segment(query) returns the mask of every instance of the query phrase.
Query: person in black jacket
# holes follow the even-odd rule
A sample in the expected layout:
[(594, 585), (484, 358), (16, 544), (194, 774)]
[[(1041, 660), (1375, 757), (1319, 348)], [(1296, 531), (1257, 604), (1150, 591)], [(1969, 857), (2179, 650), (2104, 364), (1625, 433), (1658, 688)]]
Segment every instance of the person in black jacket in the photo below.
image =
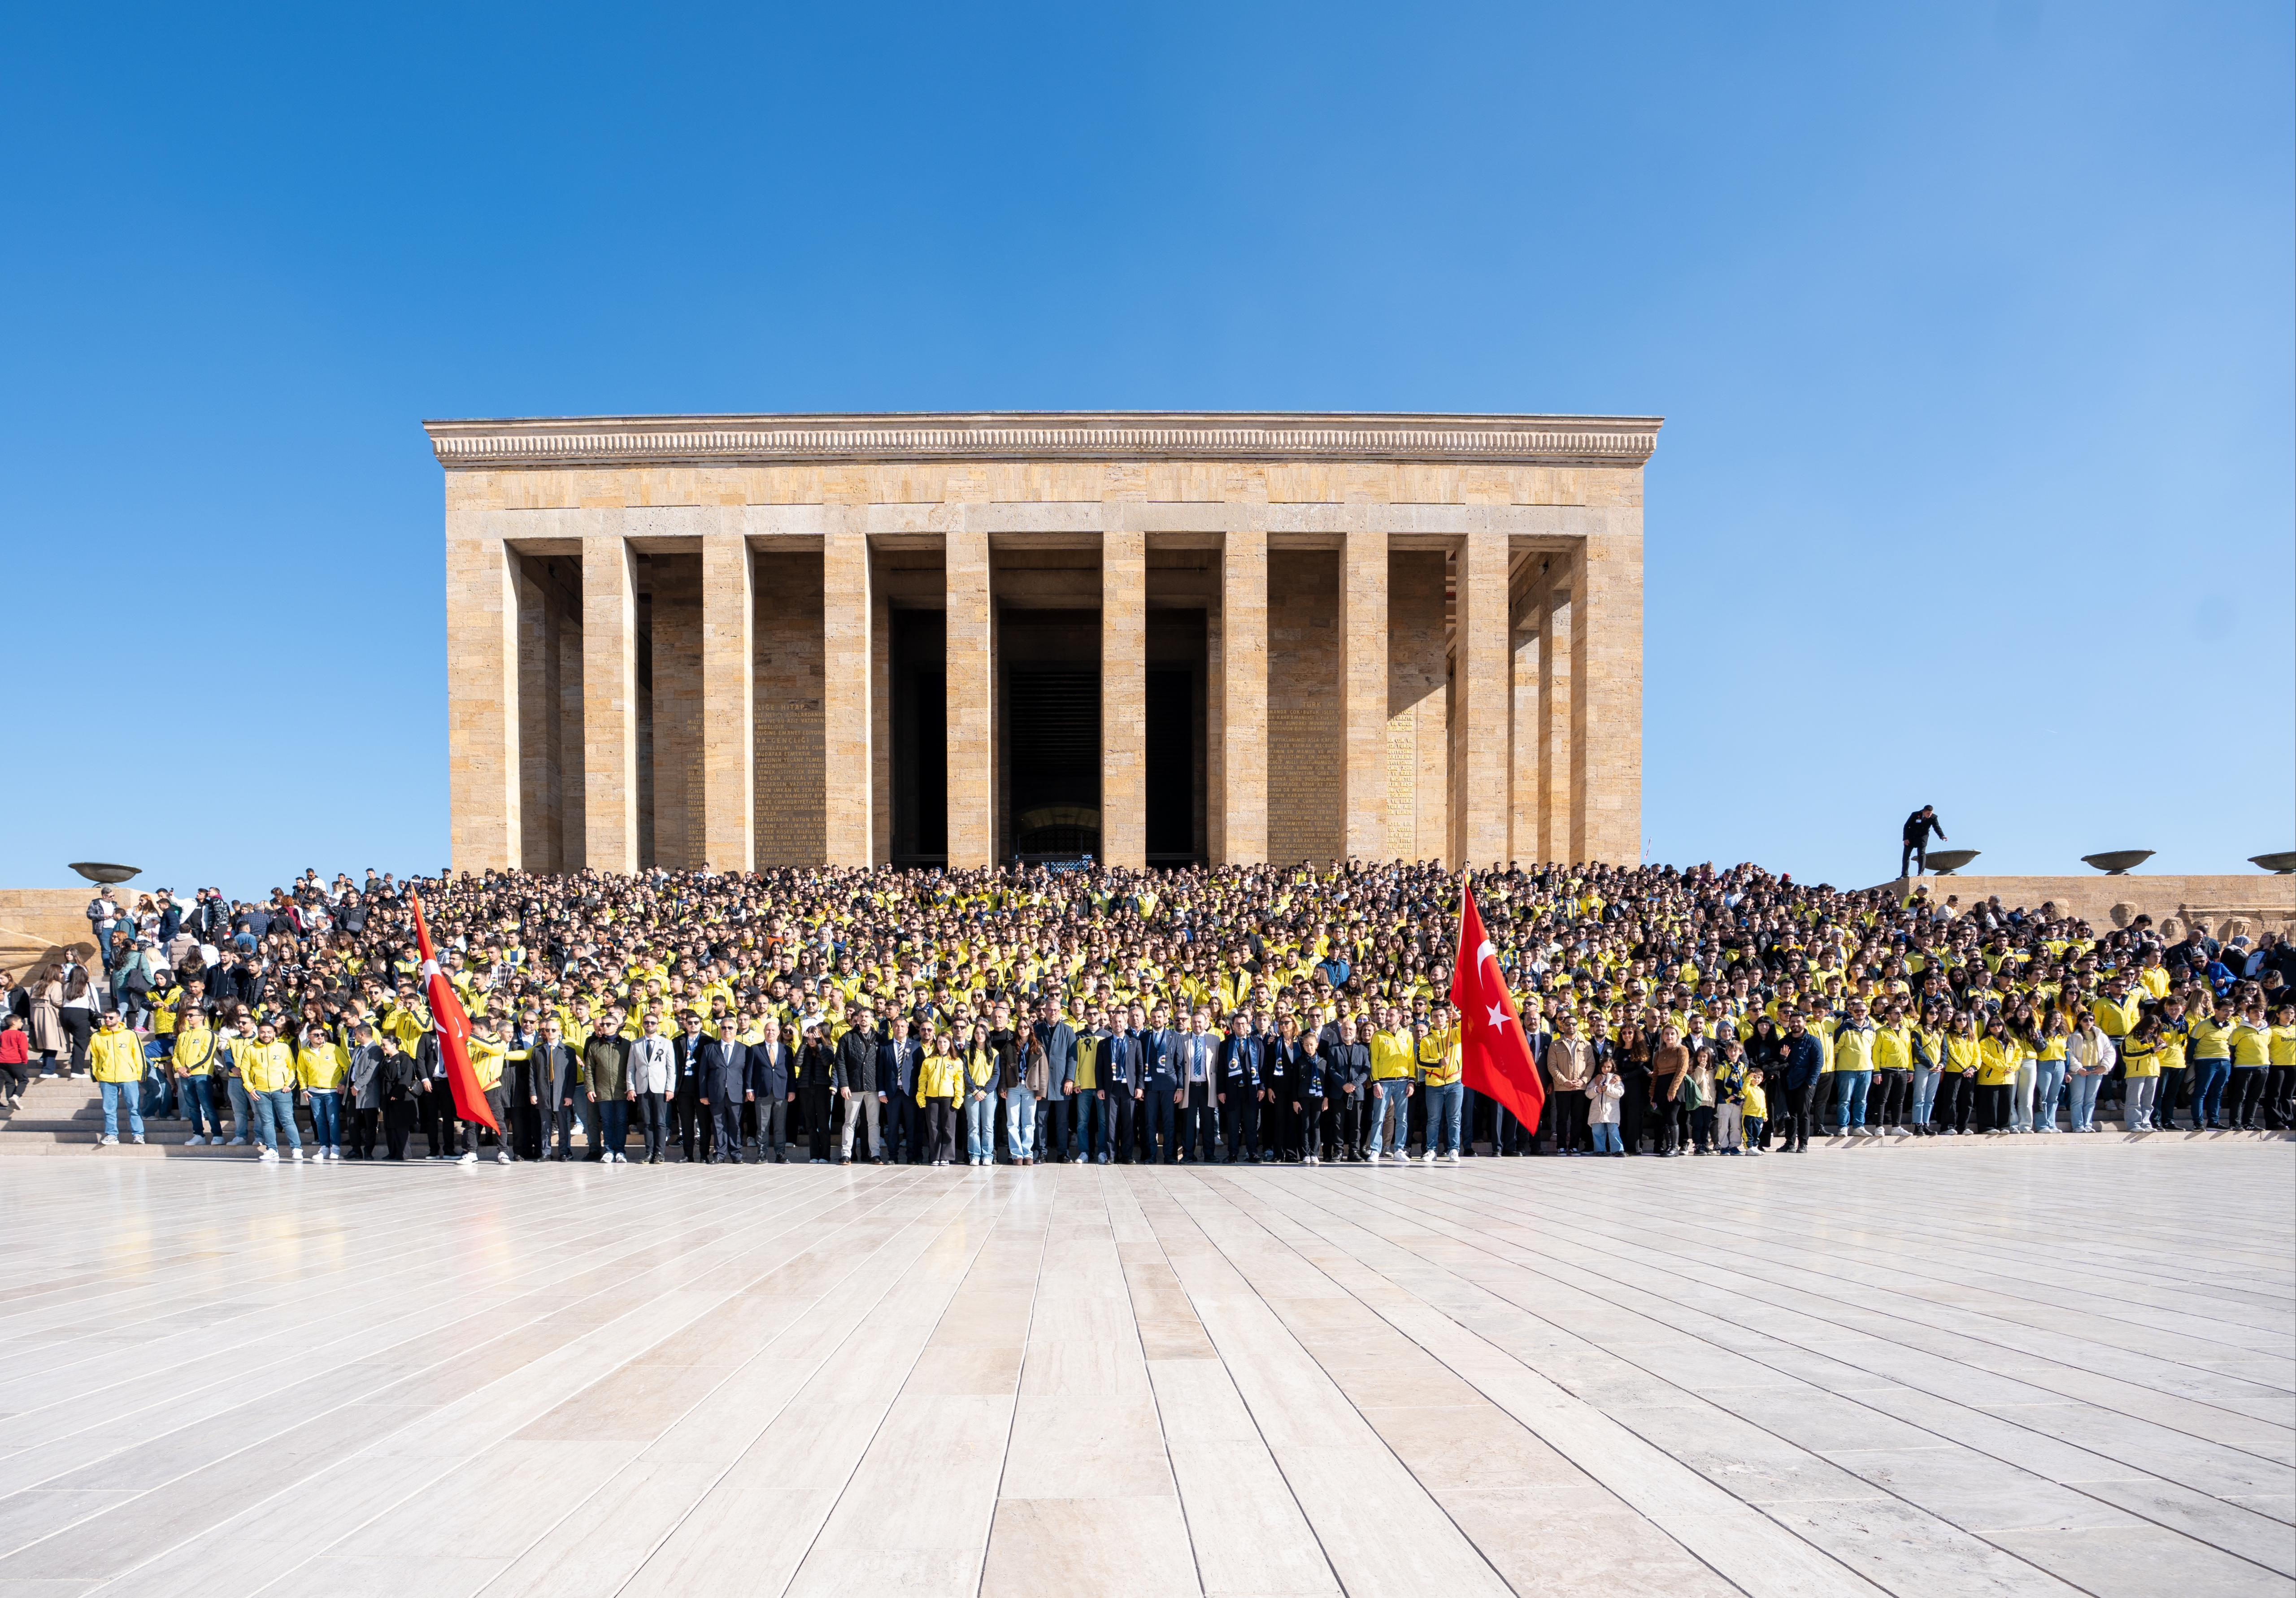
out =
[(861, 1005), (852, 1024), (838, 1040), (836, 1074), (837, 1100), (843, 1117), (842, 1136), (835, 1163), (842, 1165), (853, 1160), (857, 1133), (867, 1128), (861, 1141), (861, 1160), (873, 1163), (882, 1144), (882, 1103), (879, 1094), (877, 1055), (881, 1039), (871, 1006)]
[(707, 1039), (701, 1031), (700, 1019), (689, 1010), (681, 1014), (681, 1032), (671, 1043), (676, 1067), (671, 1103), (672, 1119), (685, 1161), (693, 1164), (708, 1155), (713, 1140), (703, 1103), (701, 1051)]
[(783, 1028), (777, 1035), (768, 1023), (764, 1039), (746, 1047), (746, 1090), (755, 1099), (760, 1162), (786, 1163), (788, 1142), (788, 1109), (795, 1095), (791, 1078), (796, 1053), (795, 1028)]
[(1325, 1086), (1332, 1127), (1329, 1141), (1340, 1158), (1357, 1164), (1365, 1161), (1371, 1117), (1367, 1103), (1372, 1069), (1371, 1048), (1374, 1023), (1367, 1015), (1357, 1020), (1353, 1038), (1332, 1053), (1325, 1072)]
[(1772, 1107), (1775, 1115), (1784, 1119), (1782, 1152), (1805, 1152), (1815, 1112), (1814, 1099), (1823, 1064), (1823, 1050), (1818, 1039), (1809, 1034), (1800, 1014), (1790, 1016), (1784, 1049), (1784, 1071), (1782, 1094)]
[(400, 1050), (396, 1035), (385, 1029), (377, 1036), (377, 1045), (381, 1053), (377, 1070), (381, 1086), (382, 1120), (388, 1160), (393, 1161), (405, 1161), (422, 1083), (416, 1059)]
[(923, 1164), (927, 1158), (922, 1146), (925, 1117), (915, 1102), (918, 1067), (923, 1057), (914, 1022), (905, 1020), (887, 1021), (877, 1051), (877, 1099), (883, 1108), (884, 1121), (881, 1144), (883, 1158), (890, 1163)]
[(831, 1156), (832, 1104), (837, 1067), (836, 1050), (823, 1037), (824, 1023), (818, 1016), (807, 1017), (801, 1043), (792, 1064), (796, 1097), (807, 1123), (811, 1164), (828, 1164)]
[[(586, 1091), (581, 1054), (563, 1040), (561, 1025), (554, 1014), (544, 1018), (531, 1048), (530, 1069), (544, 1102), (541, 1159), (562, 1162), (571, 1160), (571, 1129), (580, 1115)], [(598, 1140), (594, 1133), (589, 1138), (594, 1151)]]
[(718, 1037), (703, 1037), (695, 1050), (701, 1101), (711, 1134), (710, 1163), (741, 1165), (742, 1107), (750, 1096), (746, 1081), (746, 1049), (734, 1036), (729, 1023), (723, 1028), (725, 1035)]

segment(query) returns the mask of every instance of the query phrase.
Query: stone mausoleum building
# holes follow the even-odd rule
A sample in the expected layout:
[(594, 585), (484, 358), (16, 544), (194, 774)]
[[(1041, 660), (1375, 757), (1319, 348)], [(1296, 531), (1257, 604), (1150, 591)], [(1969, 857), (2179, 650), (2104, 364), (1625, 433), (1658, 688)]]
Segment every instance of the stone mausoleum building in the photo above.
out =
[(1644, 474), (1657, 418), (1270, 414), (956, 414), (445, 421), (426, 425), (445, 474), (453, 856), (457, 870), (985, 864), (1086, 853), (1123, 865), (1366, 858), (1636, 862), (1640, 854)]

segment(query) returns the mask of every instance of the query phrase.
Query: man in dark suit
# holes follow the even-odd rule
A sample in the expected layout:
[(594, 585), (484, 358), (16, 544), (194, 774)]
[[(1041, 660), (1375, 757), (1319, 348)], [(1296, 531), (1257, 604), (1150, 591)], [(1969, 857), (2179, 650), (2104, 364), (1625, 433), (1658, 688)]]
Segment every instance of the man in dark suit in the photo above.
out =
[[(570, 1160), (572, 1126), (579, 1116), (585, 1088), (580, 1054), (562, 1039), (561, 1024), (554, 1014), (544, 1018), (530, 1048), (529, 1070), (537, 1093), (542, 1099), (541, 1147), (537, 1157), (559, 1161)], [(551, 1146), (554, 1128), (555, 1148)]]
[(1149, 1163), (1178, 1163), (1176, 1126), (1184, 1095), (1182, 1054), (1186, 1035), (1169, 1026), (1169, 1012), (1160, 1002), (1153, 1011), (1153, 1025), (1143, 1039), (1144, 1095), (1140, 1102), (1144, 1120), (1144, 1150)]
[(748, 1099), (745, 1046), (734, 1037), (730, 1022), (722, 1025), (723, 1037), (702, 1037), (696, 1049), (700, 1105), (706, 1113), (712, 1143), (710, 1163), (741, 1164), (742, 1106)]
[(760, 1162), (786, 1163), (787, 1115), (791, 1097), (791, 1050), (768, 1021), (763, 1039), (746, 1045), (746, 1089), (755, 1101)]
[(1046, 1159), (1055, 1164), (1068, 1160), (1069, 1102), (1075, 1091), (1076, 1033), (1064, 1018), (1062, 1002), (1055, 996), (1045, 1001), (1032, 1031), (1036, 1040), (1046, 1051), (1047, 1069), (1040, 1117), (1044, 1123), (1042, 1141)]
[(676, 1066), (670, 1113), (685, 1162), (695, 1163), (709, 1152), (712, 1139), (702, 1104), (701, 1048), (708, 1040), (701, 1031), (700, 1018), (689, 1010), (680, 1016), (681, 1032), (671, 1043)]
[(882, 1131), (883, 1157), (890, 1163), (923, 1163), (925, 1159), (921, 1144), (925, 1118), (915, 1102), (917, 1071), (923, 1057), (914, 1022), (906, 1020), (889, 1020), (878, 1052), (878, 1094), (885, 1119)]

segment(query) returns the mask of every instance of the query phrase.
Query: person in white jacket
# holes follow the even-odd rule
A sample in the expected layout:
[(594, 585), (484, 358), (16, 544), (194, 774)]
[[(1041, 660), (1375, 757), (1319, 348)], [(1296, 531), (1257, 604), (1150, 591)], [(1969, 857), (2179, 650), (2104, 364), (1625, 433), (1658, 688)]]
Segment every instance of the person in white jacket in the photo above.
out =
[(2117, 1052), (2112, 1038), (2102, 1030), (2094, 1013), (2085, 1014), (2081, 1026), (2070, 1035), (2066, 1043), (2066, 1096), (2073, 1133), (2091, 1133), (2098, 1130), (2093, 1117), (2100, 1088), (2116, 1063)]
[(636, 1105), (645, 1143), (644, 1164), (660, 1164), (668, 1128), (668, 1099), (675, 1088), (676, 1063), (672, 1044), (664, 1033), (661, 1015), (658, 1010), (652, 1017), (646, 1035), (635, 1041), (629, 1053), (627, 1097)]
[(1605, 1059), (1600, 1071), (1587, 1084), (1585, 1090), (1588, 1102), (1588, 1120), (1595, 1156), (1623, 1157), (1625, 1152), (1619, 1130), (1620, 1108), (1624, 1094), (1623, 1081)]

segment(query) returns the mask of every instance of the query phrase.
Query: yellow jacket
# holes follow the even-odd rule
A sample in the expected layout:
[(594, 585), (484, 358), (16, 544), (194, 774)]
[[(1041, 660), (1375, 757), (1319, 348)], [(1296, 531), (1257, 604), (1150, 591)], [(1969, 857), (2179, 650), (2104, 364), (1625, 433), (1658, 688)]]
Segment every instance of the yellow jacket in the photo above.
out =
[(1415, 1063), (1414, 1041), (1409, 1031), (1398, 1030), (1394, 1032), (1374, 1031), (1371, 1044), (1373, 1080), (1407, 1079), (1413, 1076)]
[(1997, 1040), (1988, 1036), (1980, 1045), (1980, 1062), (1977, 1079), (1980, 1086), (2002, 1086), (2015, 1080), (2020, 1061), (2025, 1057), (2022, 1049), (2014, 1040), (2005, 1037)]
[(919, 1066), (917, 1102), (921, 1107), (931, 1098), (956, 1099), (964, 1091), (964, 1066), (957, 1058), (945, 1053), (936, 1053), (925, 1057)]
[(183, 1028), (176, 1033), (171, 1055), (171, 1065), (176, 1074), (187, 1076), (206, 1076), (209, 1074), (215, 1052), (214, 1032), (203, 1023)]
[(1458, 1028), (1455, 1027), (1429, 1032), (1420, 1040), (1419, 1061), (1422, 1080), (1429, 1086), (1448, 1086), (1461, 1080), (1463, 1069), (1463, 1053)]
[(469, 1039), (468, 1047), (472, 1064), (481, 1090), (492, 1089), (500, 1084), (507, 1047), (503, 1042), (473, 1036)]
[(233, 1053), (248, 1092), (290, 1091), (297, 1086), (297, 1078), (293, 1053), (287, 1043), (277, 1041), (266, 1045), (250, 1040), (235, 1044)]
[(118, 1083), (138, 1082), (144, 1078), (145, 1067), (139, 1035), (123, 1026), (97, 1030), (89, 1043), (89, 1057), (94, 1078), (100, 1083)]
[(301, 1086), (308, 1091), (332, 1091), (340, 1086), (347, 1069), (347, 1062), (339, 1045), (328, 1041), (315, 1047), (307, 1046), (299, 1051), (296, 1060), (296, 1072)]

